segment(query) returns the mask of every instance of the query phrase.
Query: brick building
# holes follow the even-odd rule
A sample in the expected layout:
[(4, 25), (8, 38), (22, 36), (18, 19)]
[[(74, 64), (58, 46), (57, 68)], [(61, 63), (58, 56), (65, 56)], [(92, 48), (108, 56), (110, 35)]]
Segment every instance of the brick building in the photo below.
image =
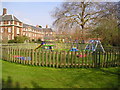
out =
[(41, 28), (37, 26), (34, 26), (26, 24), (18, 19), (13, 15), (8, 15), (7, 13), (7, 9), (5, 8), (3, 8), (3, 13), (0, 17), (0, 34), (1, 38), (0, 36), (1, 40), (5, 41), (3, 40), (7, 39), (5, 40), (12, 40), (17, 36), (26, 36), (30, 38), (30, 40), (35, 39), (33, 40), (41, 39), (45, 39), (47, 36), (47, 39), (50, 39), (51, 36), (52, 38), (55, 34), (54, 30), (53, 32), (51, 28), (47, 28), (49, 27), (46, 25), (46, 28)]

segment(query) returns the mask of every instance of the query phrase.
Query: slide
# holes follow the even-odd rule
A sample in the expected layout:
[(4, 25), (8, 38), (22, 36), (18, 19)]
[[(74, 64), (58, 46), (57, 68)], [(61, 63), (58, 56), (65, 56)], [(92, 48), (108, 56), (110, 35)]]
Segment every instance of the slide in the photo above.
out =
[(47, 43), (43, 42), (42, 41), (41, 45), (40, 45), (33, 50), (35, 50), (41, 47), (43, 45)]
[(43, 44), (40, 45), (33, 50), (35, 50), (41, 47)]

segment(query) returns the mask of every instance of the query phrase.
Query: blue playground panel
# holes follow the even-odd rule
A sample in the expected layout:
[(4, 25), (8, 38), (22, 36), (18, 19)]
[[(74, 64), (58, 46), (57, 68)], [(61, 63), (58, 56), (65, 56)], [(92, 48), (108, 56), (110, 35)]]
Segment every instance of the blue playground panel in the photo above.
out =
[(31, 57), (17, 57), (18, 59), (23, 60), (31, 60)]
[(69, 51), (78, 51), (78, 49), (74, 48), (73, 48)]

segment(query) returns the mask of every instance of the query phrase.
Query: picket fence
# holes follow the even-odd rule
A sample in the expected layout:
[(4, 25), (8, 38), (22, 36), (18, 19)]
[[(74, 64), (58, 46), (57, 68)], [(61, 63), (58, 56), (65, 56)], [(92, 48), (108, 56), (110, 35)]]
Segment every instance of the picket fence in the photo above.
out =
[(56, 67), (63, 67), (70, 68), (68, 67), (74, 68), (74, 67), (78, 68), (83, 67), (88, 68), (105, 67), (109, 67), (120, 66), (120, 51), (118, 50), (110, 50), (105, 52), (105, 53), (98, 51), (94, 52), (84, 51), (70, 52), (72, 51), (58, 51), (42, 50), (38, 50), (34, 51), (34, 49), (26, 49), (20, 48), (6, 47), (2, 47), (0, 48), (2, 51), (2, 58), (0, 59), (5, 60), (11, 62), (19, 63), (22, 64), (38, 66)]

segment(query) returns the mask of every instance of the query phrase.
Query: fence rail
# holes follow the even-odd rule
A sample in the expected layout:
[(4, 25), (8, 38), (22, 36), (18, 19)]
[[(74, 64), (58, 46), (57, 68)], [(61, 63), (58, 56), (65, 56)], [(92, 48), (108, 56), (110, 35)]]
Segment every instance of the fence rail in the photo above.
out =
[(17, 63), (31, 65), (41, 66), (56, 67), (79, 67), (77, 68), (82, 67), (88, 68), (101, 67), (107, 67), (120, 66), (120, 51), (116, 50), (118, 51), (113, 50), (115, 51), (110, 50), (112, 51), (106, 51), (105, 53), (101, 52), (95, 52), (93, 53), (88, 51), (84, 52), (86, 51), (69, 52), (71, 51), (55, 51), (45, 50), (47, 51), (43, 50), (38, 50), (34, 51), (33, 49), (26, 49), (18, 48), (6, 47), (8, 48), (3, 47), (3, 49), (1, 46), (2, 52), (2, 60), (4, 60)]

